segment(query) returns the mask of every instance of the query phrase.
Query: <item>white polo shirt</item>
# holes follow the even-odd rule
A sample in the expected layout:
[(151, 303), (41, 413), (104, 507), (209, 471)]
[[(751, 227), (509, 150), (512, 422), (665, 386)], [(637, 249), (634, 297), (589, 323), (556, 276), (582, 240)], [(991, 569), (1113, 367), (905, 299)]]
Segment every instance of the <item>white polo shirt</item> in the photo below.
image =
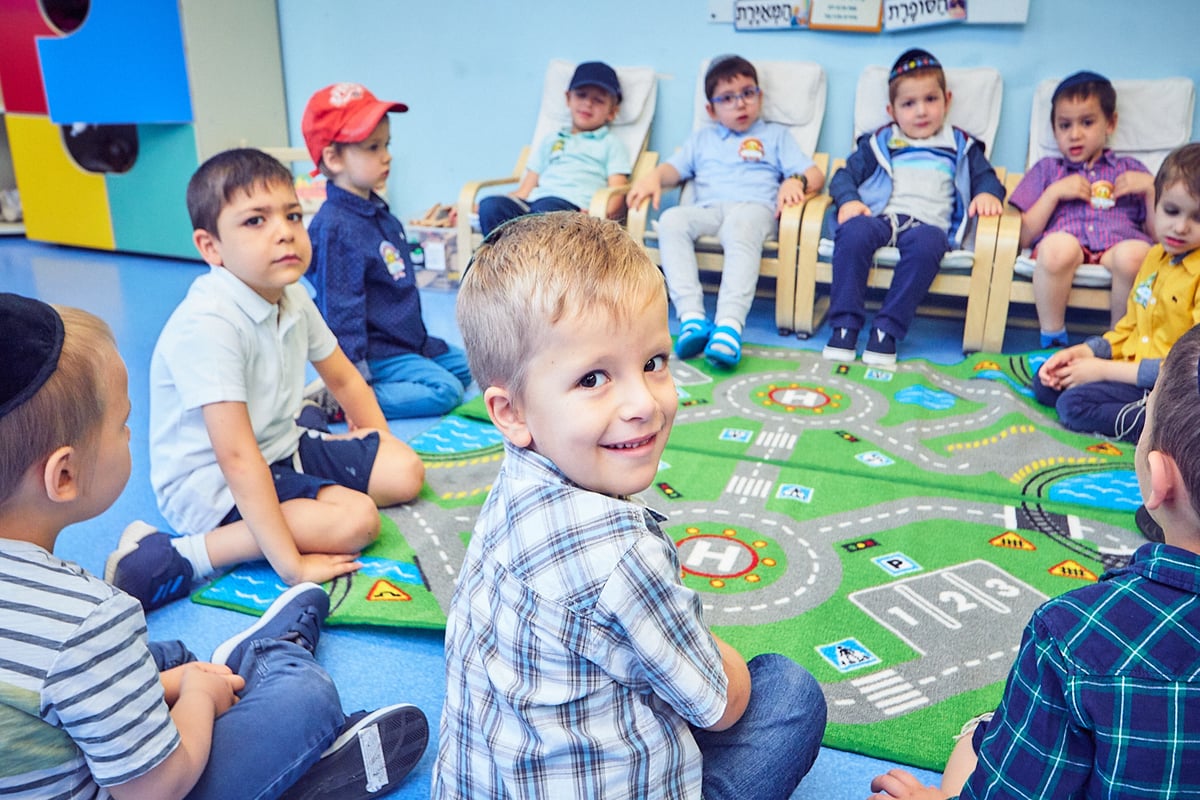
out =
[(303, 400), (306, 362), (322, 360), (333, 353), (338, 343), (304, 288), (297, 284), (287, 286), (279, 304), (271, 304), (226, 269), (217, 267), (194, 281), (188, 293), (164, 326), (152, 356), (150, 371), (150, 471), (159, 509), (177, 533), (203, 533), (213, 529), (235, 504), (215, 456), (202, 413), (203, 405), (221, 402), (245, 402), (259, 447), (268, 464), (292, 455), (302, 434), (293, 420)]

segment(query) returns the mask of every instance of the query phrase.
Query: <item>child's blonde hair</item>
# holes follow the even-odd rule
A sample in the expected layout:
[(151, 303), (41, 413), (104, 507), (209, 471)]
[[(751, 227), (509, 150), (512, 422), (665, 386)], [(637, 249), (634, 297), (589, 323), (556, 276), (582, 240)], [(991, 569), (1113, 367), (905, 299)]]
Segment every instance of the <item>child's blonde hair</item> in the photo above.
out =
[(115, 339), (108, 325), (90, 313), (76, 308), (54, 306), (63, 321), (64, 338), (56, 369), (33, 396), (0, 419), (0, 505), (12, 496), (26, 471), (61, 446), (85, 446), (98, 431), (105, 411), (105, 370), (107, 359), (116, 355)]
[(481, 388), (500, 386), (519, 396), (524, 387), (526, 364), (547, 330), (567, 318), (603, 314), (617, 326), (642, 313), (650, 302), (666, 296), (663, 276), (643, 251), (617, 223), (572, 211), (522, 216), (494, 230), (476, 253), (460, 287), (456, 314), (472, 375)]

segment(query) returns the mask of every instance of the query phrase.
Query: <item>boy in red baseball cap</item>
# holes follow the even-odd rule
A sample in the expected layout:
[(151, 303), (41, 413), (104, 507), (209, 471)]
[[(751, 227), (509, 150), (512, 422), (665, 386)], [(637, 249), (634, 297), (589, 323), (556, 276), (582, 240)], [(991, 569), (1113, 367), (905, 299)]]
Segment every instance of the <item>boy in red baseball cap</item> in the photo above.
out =
[(302, 129), (308, 151), (317, 167), (328, 179), (326, 200), (308, 227), (314, 253), (308, 277), (315, 288), (317, 304), (344, 351), (370, 384), (387, 419), (442, 415), (458, 406), (471, 379), (464, 352), (429, 334), (421, 317), (421, 305), (405, 230), (374, 188), (385, 183), (391, 169), (389, 112), (407, 112), (406, 104), (379, 100), (361, 84), (338, 83), (319, 90), (310, 99), (303, 114)]

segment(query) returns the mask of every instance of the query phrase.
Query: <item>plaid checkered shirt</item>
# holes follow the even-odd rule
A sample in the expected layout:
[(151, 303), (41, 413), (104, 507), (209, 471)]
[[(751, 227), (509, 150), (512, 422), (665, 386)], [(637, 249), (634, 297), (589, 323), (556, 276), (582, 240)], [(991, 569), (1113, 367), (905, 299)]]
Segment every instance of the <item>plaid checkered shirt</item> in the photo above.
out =
[(726, 706), (726, 681), (719, 652), (701, 616), (699, 597), (681, 583), (676, 546), (658, 525), (664, 518), (636, 503), (587, 491), (570, 482), (552, 463), (535, 453), (506, 444), (506, 459), (480, 515), (459, 577), (446, 630), (447, 687), (432, 794), (433, 798), (700, 798), (701, 757), (688, 725), (706, 727), (718, 721)]
[(1100, 582), (1051, 599), (1035, 612), (1027, 628), (1000, 705), (979, 746), (980, 764), (965, 786), (961, 798), (1200, 798), (1200, 556), (1168, 545), (1145, 544), (1127, 567), (1108, 573)]

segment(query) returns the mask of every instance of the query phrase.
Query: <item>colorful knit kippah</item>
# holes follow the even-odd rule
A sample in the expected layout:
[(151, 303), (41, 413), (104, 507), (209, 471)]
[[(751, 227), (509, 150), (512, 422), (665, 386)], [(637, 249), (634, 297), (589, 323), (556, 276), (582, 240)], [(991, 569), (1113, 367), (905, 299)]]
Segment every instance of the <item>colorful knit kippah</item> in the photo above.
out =
[(893, 65), (889, 74), (889, 83), (901, 76), (915, 70), (929, 68), (941, 68), (940, 62), (930, 53), (921, 49), (916, 48), (905, 51)]
[(63, 322), (58, 312), (46, 303), (14, 294), (0, 292), (0, 363), (4, 363), (0, 375), (0, 418), (5, 416), (32, 397), (45, 383), (57, 368), (64, 337)]

